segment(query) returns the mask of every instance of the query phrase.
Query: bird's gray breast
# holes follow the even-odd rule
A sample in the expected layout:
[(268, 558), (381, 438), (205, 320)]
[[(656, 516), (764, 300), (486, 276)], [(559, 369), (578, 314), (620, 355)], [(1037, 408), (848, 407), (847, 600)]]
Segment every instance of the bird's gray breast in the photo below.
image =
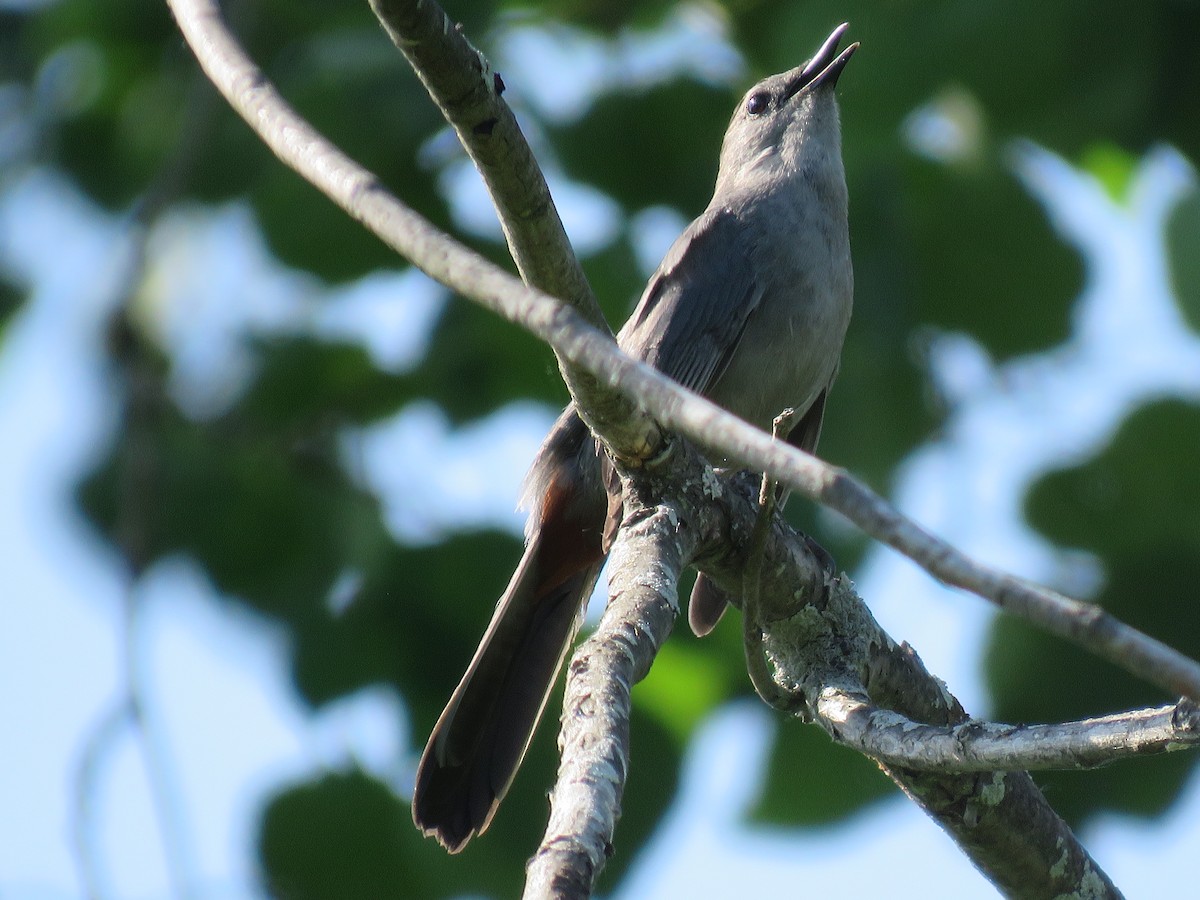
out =
[(780, 202), (756, 209), (747, 248), (762, 294), (722, 375), (708, 392), (711, 399), (768, 432), (775, 416), (790, 406), (804, 412), (834, 377), (852, 307), (852, 275), (845, 215), (804, 216), (801, 210), (814, 208), (810, 205)]

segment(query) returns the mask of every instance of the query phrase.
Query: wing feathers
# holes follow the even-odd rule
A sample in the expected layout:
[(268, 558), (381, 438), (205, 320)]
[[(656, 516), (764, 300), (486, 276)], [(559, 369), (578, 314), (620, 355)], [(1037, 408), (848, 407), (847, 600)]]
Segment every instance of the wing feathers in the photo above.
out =
[(737, 347), (748, 320), (761, 299), (763, 293), (755, 278), (745, 229), (731, 210), (715, 209), (702, 214), (676, 241), (649, 283), (633, 315), (617, 339), (624, 350), (645, 361), (688, 388), (704, 394), (718, 380)]

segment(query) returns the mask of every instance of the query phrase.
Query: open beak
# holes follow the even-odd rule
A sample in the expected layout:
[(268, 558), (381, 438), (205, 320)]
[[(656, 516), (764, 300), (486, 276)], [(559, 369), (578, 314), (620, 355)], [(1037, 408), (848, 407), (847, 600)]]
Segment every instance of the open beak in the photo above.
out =
[(784, 94), (783, 100), (786, 101), (804, 89), (825, 86), (832, 88), (836, 83), (847, 62), (860, 45), (856, 41), (838, 54), (838, 46), (849, 25), (844, 23), (833, 30), (816, 54), (802, 67), (798, 67)]

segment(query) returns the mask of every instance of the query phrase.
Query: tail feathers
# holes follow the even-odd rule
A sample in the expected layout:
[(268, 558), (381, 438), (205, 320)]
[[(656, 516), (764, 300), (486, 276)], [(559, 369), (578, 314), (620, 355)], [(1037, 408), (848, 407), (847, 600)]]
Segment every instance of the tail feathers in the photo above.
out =
[(703, 573), (698, 573), (690, 596), (688, 608), (688, 619), (691, 629), (696, 637), (705, 637), (715, 629), (731, 601), (728, 594), (716, 585)]
[[(435, 727), (419, 764), (413, 802), (414, 823), (454, 853), (487, 827), (514, 778), (578, 628), (582, 612), (604, 561), (601, 553), (565, 574), (561, 568), (561, 547), (547, 547), (551, 542), (535, 534), (502, 599), (467, 671)], [(545, 560), (555, 560), (560, 565), (550, 566)]]

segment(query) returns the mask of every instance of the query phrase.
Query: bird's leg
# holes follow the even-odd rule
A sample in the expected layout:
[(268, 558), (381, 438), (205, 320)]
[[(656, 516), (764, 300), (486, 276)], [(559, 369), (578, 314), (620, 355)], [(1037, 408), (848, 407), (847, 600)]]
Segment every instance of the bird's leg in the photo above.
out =
[[(776, 684), (771, 674), (771, 668), (763, 649), (763, 632), (759, 618), (760, 604), (761, 573), (767, 535), (777, 507), (777, 486), (767, 473), (763, 474), (759, 496), (760, 509), (749, 541), (743, 573), (743, 631), (747, 670), (755, 690), (763, 701), (776, 708), (787, 709), (793, 704), (790, 695)], [(794, 408), (788, 408), (773, 420), (773, 435), (776, 440), (789, 434), (798, 415)]]

